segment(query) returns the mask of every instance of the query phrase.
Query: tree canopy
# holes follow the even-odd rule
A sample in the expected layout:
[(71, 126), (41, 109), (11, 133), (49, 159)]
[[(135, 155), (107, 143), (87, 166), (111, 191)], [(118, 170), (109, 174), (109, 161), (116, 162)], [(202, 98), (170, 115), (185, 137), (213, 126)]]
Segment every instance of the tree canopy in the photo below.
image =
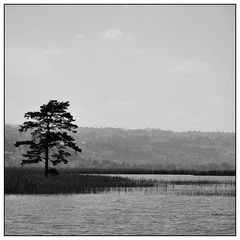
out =
[(74, 120), (73, 117), (67, 110), (69, 106), (69, 102), (59, 102), (56, 100), (51, 100), (46, 104), (40, 106), (40, 111), (32, 112), (27, 112), (24, 117), (28, 119), (20, 127), (19, 132), (25, 132), (30, 130), (32, 138), (31, 140), (23, 141), (17, 141), (15, 145), (17, 147), (21, 145), (28, 145), (29, 149), (26, 154), (22, 154), (24, 158), (21, 163), (23, 165), (25, 164), (38, 163), (45, 160), (45, 176), (48, 177), (49, 167), (48, 168), (49, 162), (54, 166), (62, 162), (66, 164), (68, 163), (67, 157), (71, 156), (71, 153), (69, 153), (68, 149), (74, 150), (76, 154), (82, 150), (77, 146), (73, 137), (68, 134), (69, 132), (76, 133), (77, 125), (73, 124)]

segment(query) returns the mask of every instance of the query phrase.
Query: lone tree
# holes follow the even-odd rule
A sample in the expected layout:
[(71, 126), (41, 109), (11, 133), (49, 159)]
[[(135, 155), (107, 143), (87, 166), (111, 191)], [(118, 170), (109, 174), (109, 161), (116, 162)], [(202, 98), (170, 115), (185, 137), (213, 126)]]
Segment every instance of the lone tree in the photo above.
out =
[(21, 165), (41, 162), (45, 160), (45, 177), (48, 177), (49, 169), (49, 161), (54, 166), (62, 162), (65, 164), (69, 161), (65, 158), (72, 155), (66, 149), (71, 149), (75, 151), (76, 154), (82, 150), (76, 145), (75, 140), (67, 133), (70, 132), (75, 133), (78, 126), (72, 123), (75, 121), (70, 113), (66, 111), (69, 106), (69, 102), (59, 102), (55, 100), (51, 100), (46, 104), (40, 106), (40, 111), (34, 112), (27, 112), (24, 117), (31, 120), (26, 121), (20, 127), (19, 132), (25, 132), (30, 129), (32, 138), (31, 140), (23, 141), (17, 141), (15, 144), (16, 148), (21, 145), (29, 145), (29, 149), (26, 154), (22, 154), (25, 159), (22, 160)]

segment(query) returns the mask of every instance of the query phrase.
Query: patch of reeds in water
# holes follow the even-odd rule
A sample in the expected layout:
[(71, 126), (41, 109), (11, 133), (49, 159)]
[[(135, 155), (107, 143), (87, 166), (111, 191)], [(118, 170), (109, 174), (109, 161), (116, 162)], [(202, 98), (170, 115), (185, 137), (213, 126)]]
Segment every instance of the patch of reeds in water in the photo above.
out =
[(159, 181), (156, 185), (157, 191), (164, 193), (171, 193), (179, 195), (188, 195), (195, 196), (193, 195), (200, 196), (198, 195), (207, 196), (234, 196), (236, 195), (235, 186), (235, 181), (231, 180), (224, 181), (216, 180), (207, 180), (203, 179), (205, 180), (188, 181), (182, 180), (163, 181)]
[(83, 194), (88, 193), (94, 193), (114, 191), (122, 192), (125, 191), (153, 191), (154, 193), (165, 194), (190, 195), (193, 196), (228, 196), (232, 197), (236, 195), (235, 186), (235, 180), (211, 180), (207, 179), (199, 180), (154, 180), (136, 179), (116, 176), (77, 174), (72, 174), (68, 171), (64, 171), (59, 175), (54, 177), (50, 176), (46, 180), (43, 170), (35, 169), (29, 169), (9, 168), (5, 170), (5, 183), (4, 181), (5, 194), (75, 194), (79, 193)]
[(111, 191), (114, 189), (121, 191), (123, 190), (127, 191), (129, 188), (152, 187), (156, 184), (153, 180), (137, 180), (115, 176), (86, 175), (75, 175), (64, 172), (57, 176), (50, 176), (47, 178), (44, 177), (44, 172), (37, 169), (21, 169), (13, 168), (11, 169), (5, 169), (5, 180), (4, 184), (5, 194), (60, 194), (93, 193)]

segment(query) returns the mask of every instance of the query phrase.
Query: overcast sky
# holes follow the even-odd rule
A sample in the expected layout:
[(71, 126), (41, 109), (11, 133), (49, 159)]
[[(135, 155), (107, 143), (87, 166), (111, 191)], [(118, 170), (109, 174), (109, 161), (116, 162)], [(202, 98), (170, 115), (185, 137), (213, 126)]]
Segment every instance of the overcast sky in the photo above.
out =
[(86, 6), (82, 5), (46, 6), (6, 5), (5, 11), (5, 123), (22, 123), (24, 119), (24, 113), (31, 110), (39, 110), (39, 106), (46, 103), (51, 99), (70, 102), (71, 107), (69, 109), (79, 126), (138, 128), (150, 127), (180, 131), (194, 130), (209, 131), (215, 130), (234, 131), (235, 121), (235, 10), (233, 5), (211, 6), (207, 5), (183, 6), (165, 5), (145, 6)]

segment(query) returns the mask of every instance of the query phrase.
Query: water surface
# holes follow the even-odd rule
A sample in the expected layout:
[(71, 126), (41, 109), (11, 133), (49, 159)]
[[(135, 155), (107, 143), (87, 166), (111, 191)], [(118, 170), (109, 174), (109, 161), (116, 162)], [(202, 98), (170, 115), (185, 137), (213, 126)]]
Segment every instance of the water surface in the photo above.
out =
[(179, 195), (164, 193), (151, 188), (147, 189), (127, 191), (112, 191), (107, 193), (89, 194), (63, 195), (5, 195), (5, 234), (8, 235), (235, 235), (235, 197), (215, 196), (195, 196)]

